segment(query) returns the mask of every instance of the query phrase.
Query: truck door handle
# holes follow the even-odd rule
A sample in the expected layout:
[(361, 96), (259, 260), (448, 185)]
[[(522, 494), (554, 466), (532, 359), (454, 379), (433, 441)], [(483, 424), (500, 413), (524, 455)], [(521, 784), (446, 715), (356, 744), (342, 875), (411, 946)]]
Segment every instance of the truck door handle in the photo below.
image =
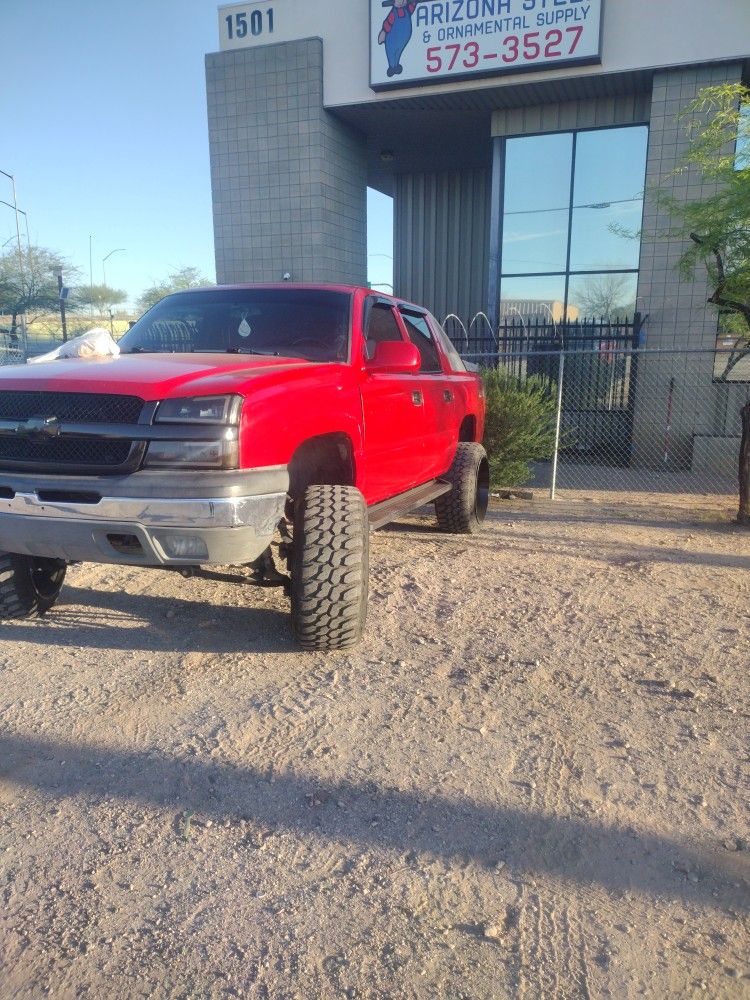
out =
[(412, 401), (415, 406), (419, 406), (423, 405), (423, 396), (421, 391), (412, 391)]
[(443, 394), (444, 402), (448, 403), (452, 402), (454, 398), (452, 391), (448, 390), (444, 390)]

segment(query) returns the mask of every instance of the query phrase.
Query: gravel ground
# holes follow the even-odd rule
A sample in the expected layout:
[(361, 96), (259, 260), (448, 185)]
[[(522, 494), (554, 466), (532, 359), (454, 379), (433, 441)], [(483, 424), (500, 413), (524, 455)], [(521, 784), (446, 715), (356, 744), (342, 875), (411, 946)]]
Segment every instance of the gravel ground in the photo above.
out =
[(58, 607), (43, 620), (0, 625), (0, 995), (4, 997), (169, 998), (459, 998), (740, 997), (750, 996), (750, 883), (749, 764), (750, 534), (728, 523), (590, 506), (556, 508), (510, 503), (492, 508), (486, 532), (474, 539), (440, 536), (426, 517), (414, 517), (373, 537), (370, 623), (366, 642), (348, 654), (304, 654), (293, 649), (282, 593), (247, 587), (239, 570), (186, 580), (174, 573), (85, 565), (71, 570)]

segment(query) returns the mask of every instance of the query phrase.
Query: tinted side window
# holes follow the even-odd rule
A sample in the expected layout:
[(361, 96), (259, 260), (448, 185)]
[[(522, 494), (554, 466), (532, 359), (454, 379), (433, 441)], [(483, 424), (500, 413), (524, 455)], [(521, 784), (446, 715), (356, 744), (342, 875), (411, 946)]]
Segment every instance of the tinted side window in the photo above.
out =
[(383, 342), (403, 342), (403, 338), (391, 307), (385, 303), (373, 303), (370, 309), (367, 322), (366, 337), (366, 356), (368, 360), (373, 358), (377, 344)]
[(425, 316), (421, 314), (408, 312), (401, 309), (401, 315), (407, 330), (408, 335), (413, 344), (418, 348), (421, 356), (421, 373), (437, 373), (442, 371), (441, 361)]

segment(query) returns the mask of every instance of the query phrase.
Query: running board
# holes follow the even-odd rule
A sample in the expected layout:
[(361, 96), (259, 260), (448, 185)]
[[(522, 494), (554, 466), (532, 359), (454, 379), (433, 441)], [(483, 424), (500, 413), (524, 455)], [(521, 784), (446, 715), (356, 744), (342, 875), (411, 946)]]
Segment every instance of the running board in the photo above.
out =
[(451, 490), (451, 484), (443, 480), (434, 480), (372, 506), (368, 510), (370, 529), (374, 531), (392, 521), (399, 516), (410, 513), (421, 506), (431, 502)]

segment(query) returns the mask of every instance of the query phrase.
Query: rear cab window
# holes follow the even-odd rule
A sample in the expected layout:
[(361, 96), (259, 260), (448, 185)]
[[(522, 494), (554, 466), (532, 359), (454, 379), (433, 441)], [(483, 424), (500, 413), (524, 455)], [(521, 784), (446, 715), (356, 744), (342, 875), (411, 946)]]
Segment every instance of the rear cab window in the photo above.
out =
[(455, 372), (466, 372), (467, 369), (457, 350), (444, 330), (432, 314), (428, 314), (428, 319), (430, 327), (444, 354), (448, 361), (450, 369)]
[(409, 338), (419, 351), (421, 358), (421, 365), (420, 374), (433, 374), (442, 373), (443, 369), (441, 359), (425, 314), (412, 310), (407, 307), (400, 307), (399, 311)]

